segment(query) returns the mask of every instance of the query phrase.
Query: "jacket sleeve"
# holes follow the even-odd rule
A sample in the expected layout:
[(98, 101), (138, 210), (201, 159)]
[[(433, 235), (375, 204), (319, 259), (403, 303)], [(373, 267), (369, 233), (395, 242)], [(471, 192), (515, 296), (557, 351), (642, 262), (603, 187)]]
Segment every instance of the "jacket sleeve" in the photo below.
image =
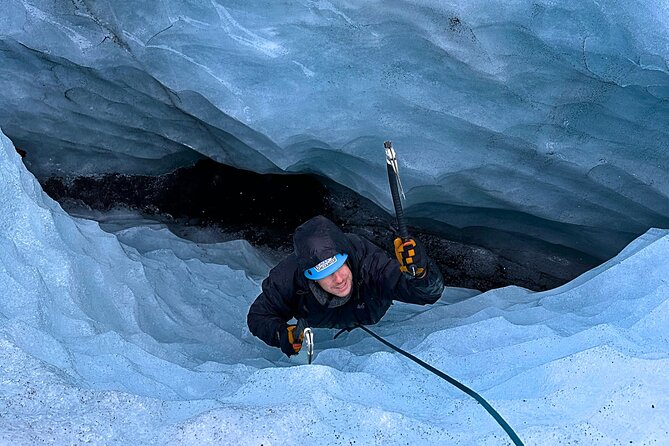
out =
[(379, 282), (379, 293), (383, 296), (389, 296), (393, 300), (422, 305), (435, 303), (440, 298), (444, 288), (444, 283), (442, 274), (438, 267), (432, 260), (428, 258), (427, 271), (425, 277), (418, 279), (405, 274), (400, 271), (400, 266), (396, 259), (392, 258), (384, 251), (370, 242), (365, 240), (365, 247), (367, 252), (365, 262), (369, 269)]
[[(442, 295), (444, 288), (444, 283), (443, 276), (437, 265), (430, 259), (428, 259), (427, 269), (427, 273), (424, 278), (419, 279), (411, 277), (401, 272), (399, 279), (395, 288), (395, 296), (394, 300), (410, 303), (423, 305), (435, 303)], [(395, 267), (399, 271), (400, 264), (395, 261)]]
[(278, 337), (278, 331), (281, 326), (296, 315), (299, 301), (294, 292), (292, 281), (293, 274), (289, 269), (280, 264), (270, 272), (269, 276), (262, 282), (262, 292), (251, 305), (247, 317), (247, 324), (252, 334), (271, 346), (280, 347), (280, 341)]

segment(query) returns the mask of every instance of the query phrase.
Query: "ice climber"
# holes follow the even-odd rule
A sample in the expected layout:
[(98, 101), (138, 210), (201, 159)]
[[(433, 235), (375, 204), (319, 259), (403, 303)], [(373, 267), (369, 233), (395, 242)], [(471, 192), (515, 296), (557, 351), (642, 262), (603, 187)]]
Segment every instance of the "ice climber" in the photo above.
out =
[[(346, 329), (361, 325), (375, 324), (382, 318), (394, 300), (421, 305), (434, 303), (439, 299), (444, 287), (442, 274), (432, 260), (428, 258), (421, 245), (415, 238), (404, 242), (398, 237), (394, 242), (396, 259), (391, 258), (387, 253), (367, 240), (354, 234), (342, 232), (333, 222), (320, 215), (307, 221), (296, 229), (294, 235), (294, 251), (273, 268), (262, 284), (262, 292), (250, 307), (247, 322), (251, 332), (270, 346), (280, 347), (287, 356), (295, 354), (301, 349), (301, 337), (295, 332), (296, 325), (287, 323), (292, 319), (303, 320), (309, 327), (335, 328)], [(409, 275), (408, 268), (415, 265), (416, 276)]]

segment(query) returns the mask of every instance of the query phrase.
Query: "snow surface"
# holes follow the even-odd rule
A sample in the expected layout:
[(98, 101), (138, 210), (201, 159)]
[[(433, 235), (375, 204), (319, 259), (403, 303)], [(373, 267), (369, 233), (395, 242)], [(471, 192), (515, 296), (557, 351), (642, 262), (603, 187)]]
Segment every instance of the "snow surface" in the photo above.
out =
[[(217, 244), (196, 243), (178, 238), (156, 223), (137, 227), (118, 226), (113, 234), (101, 230), (97, 222), (71, 217), (45, 195), (4, 134), (0, 138), (0, 444), (272, 445), (293, 444), (349, 445), (354, 444), (509, 445), (506, 435), (478, 403), (440, 379), (383, 346), (359, 329), (332, 341), (333, 330), (316, 329), (316, 364), (306, 366), (304, 354), (291, 361), (249, 334), (244, 322), (247, 308), (259, 291), (261, 281), (272, 265), (243, 240)], [(429, 307), (395, 304), (374, 331), (476, 390), (498, 410), (527, 445), (662, 445), (669, 439), (669, 258), (669, 230), (652, 229), (632, 243), (615, 258), (558, 289), (536, 294), (515, 286), (487, 292), (448, 288), (438, 303)]]

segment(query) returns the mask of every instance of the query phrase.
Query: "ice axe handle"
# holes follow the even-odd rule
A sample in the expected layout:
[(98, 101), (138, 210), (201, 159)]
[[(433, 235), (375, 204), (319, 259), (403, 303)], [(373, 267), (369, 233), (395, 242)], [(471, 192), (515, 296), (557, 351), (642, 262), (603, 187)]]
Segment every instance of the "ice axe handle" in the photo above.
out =
[(296, 327), (296, 331), (300, 334), (302, 343), (306, 348), (308, 364), (312, 363), (314, 352), (314, 341), (313, 332), (308, 325), (307, 321), (303, 319), (299, 319)]
[(409, 235), (403, 211), (399, 189), (399, 180), (397, 170), (396, 172), (397, 161), (394, 150), (393, 150), (391, 141), (385, 141), (384, 144), (386, 151), (387, 171), (391, 194), (395, 211), (398, 226), (399, 234), (403, 241), (407, 241), (409, 239)]
[[(385, 141), (384, 146), (386, 153), (387, 170), (391, 194), (395, 211), (398, 227), (399, 235), (403, 242), (409, 241), (410, 239), (401, 203), (400, 190), (400, 183), (398, 171), (398, 165), (397, 158), (392, 145), (391, 141)], [(416, 278), (417, 272), (416, 266), (412, 264), (409, 267), (409, 271), (412, 276)]]
[(396, 216), (398, 225), (399, 234), (403, 241), (406, 241), (409, 237), (408, 231), (405, 220), (403, 210), (400, 199), (396, 177), (395, 173), (392, 167), (389, 165), (387, 165), (390, 188), (392, 197)]

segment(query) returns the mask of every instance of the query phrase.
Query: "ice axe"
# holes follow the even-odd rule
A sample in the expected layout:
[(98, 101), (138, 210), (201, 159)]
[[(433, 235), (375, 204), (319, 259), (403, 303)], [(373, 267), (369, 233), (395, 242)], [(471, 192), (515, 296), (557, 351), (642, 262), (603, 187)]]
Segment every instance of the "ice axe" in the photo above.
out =
[(299, 319), (295, 329), (295, 331), (302, 340), (300, 351), (302, 348), (306, 350), (307, 356), (308, 364), (311, 364), (313, 359), (314, 345), (313, 330), (309, 327), (304, 319)]
[[(401, 198), (406, 199), (399, 175), (397, 157), (392, 145), (392, 141), (385, 141), (384, 145), (386, 156), (387, 170), (390, 189), (398, 225), (399, 235), (404, 243), (410, 239), (401, 202)], [(417, 273), (415, 265), (409, 265), (408, 268), (411, 275), (415, 277)]]

